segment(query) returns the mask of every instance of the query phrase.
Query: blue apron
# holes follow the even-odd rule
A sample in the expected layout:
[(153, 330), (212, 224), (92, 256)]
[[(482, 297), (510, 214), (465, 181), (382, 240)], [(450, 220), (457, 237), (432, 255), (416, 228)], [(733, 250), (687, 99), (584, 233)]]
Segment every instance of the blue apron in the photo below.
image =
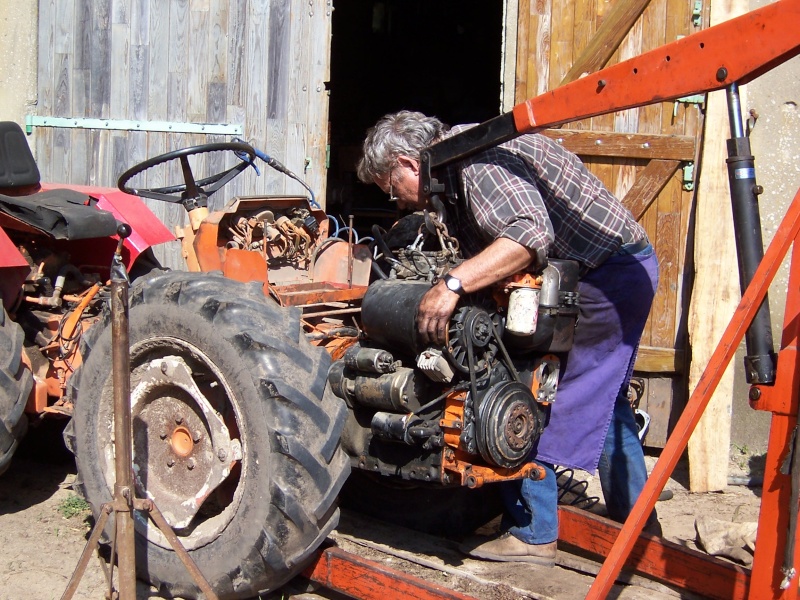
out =
[(572, 349), (562, 364), (562, 374), (555, 400), (550, 409), (549, 421), (534, 451), (533, 459), (595, 473), (610, 421), (614, 403), (621, 386), (629, 382), (639, 341), (651, 307), (658, 281), (658, 261), (651, 248), (635, 255), (612, 254), (601, 266), (588, 272), (579, 282), (580, 308)]

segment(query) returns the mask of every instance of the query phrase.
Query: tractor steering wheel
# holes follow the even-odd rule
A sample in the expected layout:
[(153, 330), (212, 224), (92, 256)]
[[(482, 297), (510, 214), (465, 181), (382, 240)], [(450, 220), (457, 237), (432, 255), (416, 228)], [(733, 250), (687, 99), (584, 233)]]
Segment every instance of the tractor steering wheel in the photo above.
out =
[[(192, 203), (199, 199), (209, 197), (247, 168), (252, 165), (256, 155), (254, 148), (248, 144), (237, 142), (222, 142), (205, 144), (169, 152), (149, 159), (134, 166), (123, 173), (118, 179), (118, 189), (129, 194), (174, 203)], [(242, 162), (229, 169), (198, 181), (195, 180), (188, 158), (195, 155), (219, 151), (233, 151)], [(137, 188), (128, 186), (128, 182), (136, 176), (152, 168), (179, 159), (184, 183), (160, 188)]]

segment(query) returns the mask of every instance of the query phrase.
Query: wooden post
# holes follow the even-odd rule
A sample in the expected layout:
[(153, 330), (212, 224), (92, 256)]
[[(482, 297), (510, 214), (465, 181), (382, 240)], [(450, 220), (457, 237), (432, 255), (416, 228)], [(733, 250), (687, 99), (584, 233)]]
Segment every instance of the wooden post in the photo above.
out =
[[(725, 163), (727, 156), (725, 144), (730, 135), (725, 90), (708, 94), (701, 168), (698, 185), (695, 236), (695, 277), (688, 322), (692, 359), (689, 371), (689, 389), (692, 393), (738, 303), (740, 295), (729, 186)], [(727, 486), (734, 370), (736, 363), (730, 363), (688, 443), (690, 492), (720, 491)], [(748, 2), (741, 0), (715, 0), (711, 6), (711, 26), (748, 11)]]

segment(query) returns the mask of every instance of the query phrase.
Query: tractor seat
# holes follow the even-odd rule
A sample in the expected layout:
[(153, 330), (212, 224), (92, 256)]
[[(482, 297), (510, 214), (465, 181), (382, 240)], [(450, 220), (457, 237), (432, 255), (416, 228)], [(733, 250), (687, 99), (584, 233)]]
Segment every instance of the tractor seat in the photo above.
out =
[(56, 239), (73, 240), (110, 237), (117, 233), (118, 224), (113, 214), (107, 211), (95, 208), (89, 204), (96, 202), (89, 196), (69, 189), (57, 189), (24, 196), (15, 197), (0, 195), (0, 211), (52, 236)]
[(52, 236), (57, 239), (74, 240), (115, 236), (118, 224), (112, 213), (94, 207), (96, 200), (85, 194), (67, 189), (58, 189), (40, 192), (40, 173), (21, 127), (15, 122), (0, 122), (0, 211)]

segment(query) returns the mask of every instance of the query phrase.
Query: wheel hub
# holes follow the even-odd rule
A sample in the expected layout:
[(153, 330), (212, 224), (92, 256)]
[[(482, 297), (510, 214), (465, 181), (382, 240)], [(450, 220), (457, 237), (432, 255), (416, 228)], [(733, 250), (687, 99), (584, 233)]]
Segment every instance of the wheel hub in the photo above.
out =
[(241, 442), (231, 438), (229, 431), (222, 419), (202, 392), (193, 378), (191, 370), (182, 357), (168, 356), (152, 361), (142, 373), (138, 383), (131, 393), (132, 414), (134, 425), (134, 473), (138, 491), (155, 501), (158, 507), (173, 528), (182, 529), (189, 525), (208, 496), (223, 483), (230, 473), (231, 469), (242, 457)]

